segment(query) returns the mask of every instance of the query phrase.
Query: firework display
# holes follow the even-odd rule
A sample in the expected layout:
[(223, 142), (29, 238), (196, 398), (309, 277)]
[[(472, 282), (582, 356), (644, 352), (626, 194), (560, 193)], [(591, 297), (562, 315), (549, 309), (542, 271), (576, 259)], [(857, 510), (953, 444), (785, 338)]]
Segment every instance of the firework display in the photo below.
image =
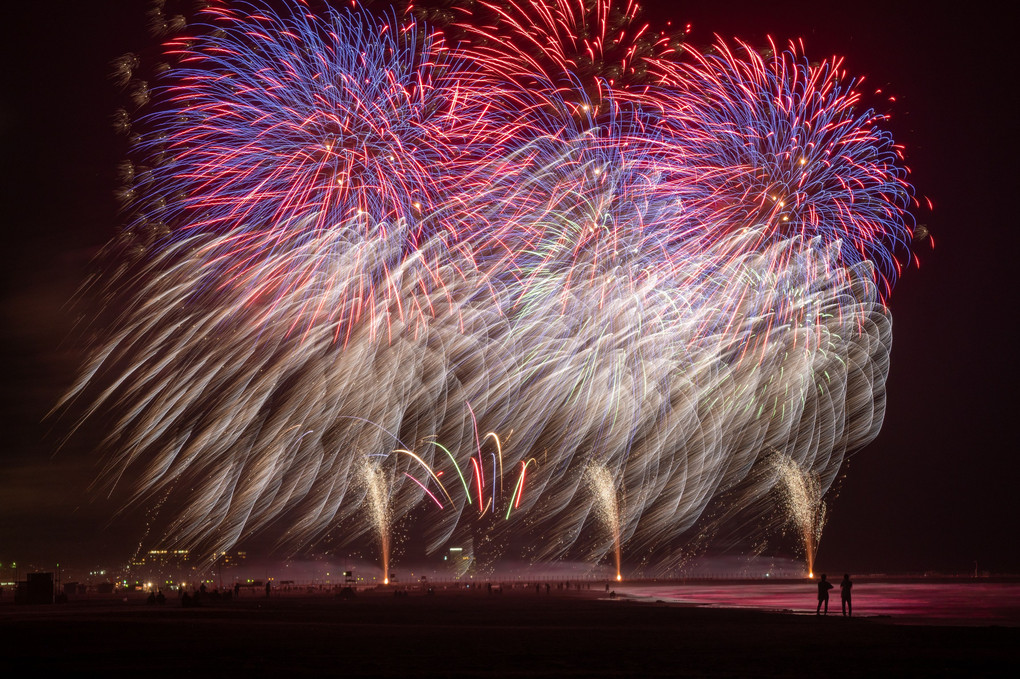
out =
[(410, 13), (310, 6), (298, 0), (284, 13), (241, 3), (210, 3), (195, 22), (164, 42), (165, 69), (144, 92), (128, 196), (132, 218), (111, 254), (127, 264), (104, 280), (121, 311), (66, 398), (116, 418), (102, 447), (110, 453), (103, 480), (135, 488), (135, 501), (171, 497), (180, 511), (165, 528), (165, 542), (220, 552), (273, 524), (284, 542), (295, 548), (328, 534), (340, 544), (389, 542), (397, 523), (433, 552), (452, 544), (470, 544), (478, 560), (586, 558), (633, 553), (653, 562), (684, 541), (715, 497), (738, 509), (756, 507), (782, 493), (774, 459), (828, 489), (847, 454), (873, 440), (882, 424), (891, 335), (886, 299), (909, 256), (911, 192), (897, 147), (834, 59), (811, 64), (797, 45), (760, 52), (740, 43), (699, 51), (638, 25), (634, 3), (539, 0), (522, 4), (486, 2), (431, 26)]

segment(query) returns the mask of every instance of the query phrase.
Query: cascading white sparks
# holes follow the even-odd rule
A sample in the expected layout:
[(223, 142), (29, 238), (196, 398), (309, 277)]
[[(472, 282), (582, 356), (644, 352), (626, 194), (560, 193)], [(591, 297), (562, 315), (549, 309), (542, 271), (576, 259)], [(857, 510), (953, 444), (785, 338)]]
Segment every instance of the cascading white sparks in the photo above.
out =
[(809, 576), (813, 577), (815, 557), (826, 519), (826, 509), (822, 496), (822, 488), (817, 475), (803, 469), (791, 458), (782, 454), (778, 454), (771, 460), (778, 475), (783, 498), (788, 513), (802, 539)]
[(617, 581), (621, 579), (620, 511), (619, 506), (619, 491), (616, 487), (614, 477), (606, 467), (594, 463), (587, 469), (588, 481), (592, 492), (599, 517), (607, 533), (613, 542), (614, 561)]
[(366, 500), (370, 511), (370, 515), (379, 539), (384, 584), (389, 584), (389, 565), (391, 542), (391, 514), (389, 504), (390, 494), (384, 471), (365, 458), (361, 464), (360, 474), (367, 491), (367, 496)]

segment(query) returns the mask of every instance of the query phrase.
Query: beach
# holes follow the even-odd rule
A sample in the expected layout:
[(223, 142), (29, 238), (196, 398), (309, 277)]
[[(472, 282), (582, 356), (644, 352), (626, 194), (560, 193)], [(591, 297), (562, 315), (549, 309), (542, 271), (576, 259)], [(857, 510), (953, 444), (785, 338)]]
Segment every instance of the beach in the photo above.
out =
[(165, 676), (214, 671), (231, 676), (257, 676), (281, 672), (296, 676), (331, 675), (375, 677), (614, 677), (1009, 676), (1020, 658), (1020, 628), (1000, 625), (890, 624), (890, 617), (843, 618), (836, 597), (828, 616), (638, 600), (621, 596), (611, 599), (601, 589), (541, 592), (521, 587), (490, 593), (485, 589), (438, 589), (431, 595), (417, 589), (399, 597), (389, 590), (361, 591), (352, 600), (321, 591), (274, 592), (270, 598), (254, 594), (187, 609), (173, 596), (163, 606), (146, 604), (144, 596), (71, 599), (65, 604), (25, 606), (0, 601), (0, 645), (7, 666), (31, 667), (48, 672), (121, 676), (130, 673)]

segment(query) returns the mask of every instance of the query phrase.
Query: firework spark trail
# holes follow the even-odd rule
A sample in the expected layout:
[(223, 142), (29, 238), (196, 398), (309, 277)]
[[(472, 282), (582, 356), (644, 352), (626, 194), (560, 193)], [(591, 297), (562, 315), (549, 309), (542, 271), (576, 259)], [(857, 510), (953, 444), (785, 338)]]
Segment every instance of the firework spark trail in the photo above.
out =
[(773, 456), (772, 463), (780, 481), (780, 485), (789, 515), (801, 536), (809, 575), (813, 575), (813, 565), (826, 516), (825, 505), (822, 499), (822, 488), (819, 478), (814, 474), (801, 468), (799, 464), (786, 455), (780, 453)]
[[(140, 123), (161, 130), (139, 144), (139, 155), (169, 155), (173, 161), (145, 172), (139, 179), (147, 196), (138, 204), (139, 222), (176, 224), (168, 238), (177, 239), (195, 232), (221, 234), (210, 246), (204, 265), (218, 267), (221, 283), (247, 288), (250, 299), (271, 298), (315, 280), (339, 299), (333, 305), (315, 304), (314, 311), (328, 315), (343, 328), (378, 310), (377, 300), (396, 304), (399, 317), (417, 312), (400, 306), (400, 292), (386, 286), (390, 272), (420, 258), (429, 269), (448, 264), (434, 258), (435, 236), (456, 240), (459, 229), (448, 209), (464, 204), (462, 194), (485, 183), (473, 167), (499, 168), (499, 162), (484, 162), (516, 128), (486, 113), (487, 105), (466, 82), (470, 72), (413, 25), (381, 22), (359, 12), (338, 12), (320, 16), (298, 11), (284, 19), (242, 4), (235, 8), (210, 8), (208, 19), (215, 22), (194, 49), (189, 36), (168, 41), (167, 56), (180, 58), (180, 65), (169, 84), (154, 90), (154, 98), (164, 105)], [(335, 239), (336, 256), (362, 258), (365, 273), (344, 280), (330, 279), (313, 263), (266, 257), (270, 253), (289, 253), (324, 231), (345, 230), (347, 238)], [(443, 272), (436, 271), (425, 285), (434, 286)]]
[[(218, 28), (167, 42), (180, 61), (153, 95), (158, 111), (141, 122), (156, 128), (140, 149), (170, 158), (138, 174), (135, 233), (160, 224), (138, 265), (108, 283), (115, 290), (129, 286), (128, 306), (67, 397), (119, 415), (103, 447), (112, 451), (103, 479), (136, 484), (136, 501), (171, 492), (184, 508), (166, 531), (166, 541), (220, 551), (279, 521), (291, 546), (300, 547), (340, 525), (348, 542), (378, 529), (368, 508), (386, 506), (387, 526), (412, 516), (430, 550), (483, 533), (538, 560), (624, 548), (649, 554), (681, 540), (722, 493), (734, 507), (755, 507), (780, 480), (754, 472), (775, 448), (829, 485), (846, 454), (872, 440), (881, 426), (891, 333), (883, 296), (895, 277), (895, 250), (909, 235), (904, 205), (909, 192), (877, 115), (853, 115), (854, 90), (837, 87), (836, 66), (810, 67), (793, 54), (702, 57), (673, 65), (663, 49), (641, 63), (659, 79), (653, 88), (601, 84), (597, 101), (586, 86), (569, 93), (547, 73), (524, 87), (519, 72), (499, 83), (500, 59), (465, 42), (460, 53), (423, 28), (350, 10), (286, 18), (213, 6), (205, 18)], [(619, 540), (590, 537), (597, 517), (589, 476), (594, 463), (627, 495), (616, 508)], [(790, 226), (760, 192), (781, 183), (798, 207)], [(385, 477), (385, 503), (366, 482), (366, 464)], [(524, 64), (511, 36), (502, 41), (508, 63)], [(544, 53), (542, 63), (569, 70), (573, 63)], [(563, 2), (547, 6), (552, 13), (583, 10)]]
[(389, 565), (391, 542), (391, 520), (389, 484), (386, 478), (386, 472), (366, 458), (362, 462), (360, 472), (361, 478), (367, 490), (367, 502), (375, 529), (378, 535), (381, 548), (381, 558), (384, 584), (389, 584)]
[(734, 49), (720, 42), (712, 55), (685, 48), (692, 61), (653, 60), (653, 70), (669, 97), (657, 92), (646, 98), (652, 106), (664, 106), (661, 127), (667, 142), (653, 162), (660, 164), (665, 179), (660, 187), (684, 202), (699, 221), (705, 237), (713, 238), (739, 225), (764, 225), (766, 239), (820, 236), (825, 244), (842, 242), (840, 253), (843, 265), (871, 261), (878, 269), (886, 296), (909, 257), (910, 231), (904, 227), (912, 194), (902, 162), (902, 149), (878, 125), (886, 118), (872, 110), (859, 111), (861, 97), (844, 73), (840, 58), (809, 64), (800, 45), (792, 43), (784, 50), (771, 43), (770, 58), (742, 42)]
[(617, 580), (621, 579), (621, 563), (619, 494), (619, 490), (616, 486), (616, 481), (608, 468), (593, 463), (588, 467), (587, 476), (591, 491), (595, 498), (598, 514), (608, 534), (612, 540)]

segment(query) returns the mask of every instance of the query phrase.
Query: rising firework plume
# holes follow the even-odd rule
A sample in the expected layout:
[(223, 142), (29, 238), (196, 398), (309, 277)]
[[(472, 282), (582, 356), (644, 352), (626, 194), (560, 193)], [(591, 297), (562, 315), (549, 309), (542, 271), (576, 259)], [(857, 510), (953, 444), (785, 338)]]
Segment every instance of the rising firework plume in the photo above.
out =
[(777, 454), (771, 461), (779, 480), (779, 488), (786, 510), (802, 541), (809, 577), (813, 577), (815, 557), (826, 518), (826, 508), (823, 500), (820, 480), (816, 475), (806, 471), (790, 458), (782, 454)]
[(437, 29), (406, 12), (316, 8), (296, 0), (283, 14), (243, 3), (211, 2), (194, 23), (165, 39), (159, 72), (148, 88), (138, 85), (133, 58), (117, 62), (143, 113), (123, 125), (138, 136), (126, 190), (131, 222), (108, 254), (123, 266), (103, 280), (119, 312), (62, 404), (87, 403), (84, 419), (111, 412), (104, 484), (130, 484), (137, 502), (168, 495), (181, 510), (166, 527), (165, 542), (219, 552), (275, 523), (291, 548), (330, 534), (339, 542), (390, 540), (398, 524), (434, 552), (450, 544), (472, 544), (477, 559), (602, 557), (619, 548), (653, 561), (686, 539), (714, 497), (737, 509), (758, 506), (781, 480), (759, 471), (776, 450), (828, 487), (846, 455), (875, 438), (882, 422), (892, 327), (884, 301), (909, 258), (911, 193), (898, 149), (835, 60), (809, 63), (798, 45), (758, 52), (741, 42), (700, 52), (638, 24), (633, 3), (570, 0), (456, 5)]

